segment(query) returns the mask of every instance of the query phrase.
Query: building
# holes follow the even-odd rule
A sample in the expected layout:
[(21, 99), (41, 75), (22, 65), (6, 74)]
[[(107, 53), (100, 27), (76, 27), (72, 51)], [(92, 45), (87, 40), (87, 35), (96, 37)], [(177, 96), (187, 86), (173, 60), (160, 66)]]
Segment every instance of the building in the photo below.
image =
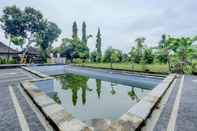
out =
[[(11, 59), (13, 59), (17, 61), (17, 63), (20, 63), (21, 57), (23, 56), (24, 50), (22, 51), (18, 51), (11, 48), (6, 45), (2, 42), (0, 40), (0, 59), (6, 59), (7, 61), (8, 57)], [(41, 63), (42, 61), (41, 56), (40, 58), (40, 54), (37, 48), (31, 47), (29, 47), (28, 50), (25, 55), (27, 56), (27, 63)]]
[(0, 41), (0, 58), (3, 59), (7, 59), (8, 57), (13, 59), (17, 59), (18, 61), (19, 57), (20, 52), (18, 52), (18, 51), (11, 48), (6, 45)]

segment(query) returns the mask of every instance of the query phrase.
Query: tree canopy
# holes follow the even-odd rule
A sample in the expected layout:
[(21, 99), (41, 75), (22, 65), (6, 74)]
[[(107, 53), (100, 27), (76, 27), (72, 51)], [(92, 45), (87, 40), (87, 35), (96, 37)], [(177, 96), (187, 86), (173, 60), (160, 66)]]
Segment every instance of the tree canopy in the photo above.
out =
[[(49, 21), (45, 18), (43, 16), (41, 12), (31, 7), (27, 7), (23, 10), (20, 9), (15, 6), (9, 6), (4, 8), (3, 13), (0, 20), (2, 29), (4, 30), (6, 36), (9, 37), (10, 41), (17, 45), (22, 46), (26, 42), (27, 47), (26, 48), (26, 53), (28, 48), (32, 43), (36, 42), (44, 50), (50, 46), (47, 45), (51, 45), (61, 32), (61, 31), (55, 23)], [(18, 43), (21, 42), (20, 44)]]

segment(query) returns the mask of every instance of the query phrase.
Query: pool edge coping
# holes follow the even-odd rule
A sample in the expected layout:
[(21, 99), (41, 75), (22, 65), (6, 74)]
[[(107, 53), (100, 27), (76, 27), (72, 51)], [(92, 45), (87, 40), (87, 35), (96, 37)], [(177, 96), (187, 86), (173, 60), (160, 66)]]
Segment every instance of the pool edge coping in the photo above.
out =
[[(34, 80), (26, 81), (22, 81), (21, 84), (22, 86), (33, 101), (48, 119), (50, 121), (54, 124), (56, 125), (59, 130), (64, 131), (69, 128), (69, 129), (73, 128), (77, 131), (79, 130), (82, 131), (93, 131), (94, 127), (88, 126), (83, 122), (79, 120), (72, 117), (72, 119), (69, 117), (69, 119), (65, 118), (56, 118), (58, 117), (56, 116), (61, 117), (64, 115), (59, 115), (61, 111), (61, 114), (66, 114), (65, 116), (67, 117), (72, 115), (64, 110), (62, 105), (58, 104), (51, 98), (47, 96), (44, 92), (36, 90), (31, 87), (36, 86), (31, 82), (34, 82), (42, 80), (49, 80), (49, 79), (53, 80), (54, 78), (37, 71), (31, 69), (27, 67), (22, 67), (23, 69), (40, 77), (42, 78)], [(111, 123), (105, 131), (109, 131), (113, 130), (114, 131), (122, 129), (126, 129), (133, 130), (133, 131), (140, 128), (141, 126), (151, 113), (157, 103), (165, 93), (170, 86), (173, 82), (176, 77), (176, 74), (170, 74), (152, 90), (144, 97), (137, 103), (133, 106), (117, 120), (116, 121), (112, 121)], [(54, 107), (50, 107), (57, 110), (57, 112), (51, 114), (51, 108), (46, 106), (53, 106), (48, 103), (52, 103)], [(43, 105), (42, 101), (40, 100), (44, 100), (49, 105)], [(63, 120), (65, 121), (60, 121)]]

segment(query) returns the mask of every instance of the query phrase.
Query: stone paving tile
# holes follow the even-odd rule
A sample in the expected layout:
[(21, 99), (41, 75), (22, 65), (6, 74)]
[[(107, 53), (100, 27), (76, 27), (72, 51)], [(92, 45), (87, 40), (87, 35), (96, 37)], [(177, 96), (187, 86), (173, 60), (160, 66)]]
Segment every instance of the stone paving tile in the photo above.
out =
[(179, 80), (177, 80), (173, 89), (167, 101), (166, 105), (163, 110), (158, 121), (157, 122), (156, 126), (154, 127), (154, 131), (166, 131), (170, 117), (174, 103), (175, 99), (176, 99), (176, 95), (178, 90), (178, 87), (180, 82), (180, 78), (177, 79)]
[(30, 129), (30, 131), (45, 131), (45, 129), (41, 123), (40, 122), (35, 113), (31, 108), (24, 97), (21, 93), (19, 89), (17, 87), (13, 87), (15, 93), (21, 107), (27, 121)]
[(197, 84), (193, 81), (194, 79), (197, 80), (197, 76), (185, 76), (185, 80), (183, 84), (182, 96), (180, 102), (180, 106), (178, 112), (178, 116), (177, 118), (175, 131), (196, 131), (197, 129)]
[(18, 120), (16, 116), (12, 115), (11, 117), (12, 119), (2, 121), (1, 123), (0, 121), (0, 131), (21, 131), (21, 128), (18, 122)]
[[(24, 71), (20, 69), (0, 69), (0, 131), (20, 131), (22, 130), (20, 126), (19, 122), (11, 97), (8, 86), (11, 84), (17, 83), (21, 80), (25, 80), (33, 78), (30, 76), (32, 75), (28, 75), (22, 72)], [(43, 127), (39, 121), (35, 114), (29, 106), (27, 102), (25, 100), (24, 95), (23, 97), (21, 93), (16, 90), (15, 91), (16, 95), (18, 96), (17, 98), (19, 99), (20, 105), (28, 122), (31, 131), (42, 131), (44, 130)]]

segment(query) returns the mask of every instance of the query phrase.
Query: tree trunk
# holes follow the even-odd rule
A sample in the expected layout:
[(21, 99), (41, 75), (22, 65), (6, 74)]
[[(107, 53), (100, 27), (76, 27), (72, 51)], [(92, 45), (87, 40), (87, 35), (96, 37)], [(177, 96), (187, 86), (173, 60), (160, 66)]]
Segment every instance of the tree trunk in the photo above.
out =
[(10, 50), (11, 40), (9, 40), (9, 45), (8, 52), (7, 63), (9, 61), (10, 55)]
[(169, 71), (170, 73), (171, 71), (171, 65), (169, 56), (167, 56), (167, 60)]

